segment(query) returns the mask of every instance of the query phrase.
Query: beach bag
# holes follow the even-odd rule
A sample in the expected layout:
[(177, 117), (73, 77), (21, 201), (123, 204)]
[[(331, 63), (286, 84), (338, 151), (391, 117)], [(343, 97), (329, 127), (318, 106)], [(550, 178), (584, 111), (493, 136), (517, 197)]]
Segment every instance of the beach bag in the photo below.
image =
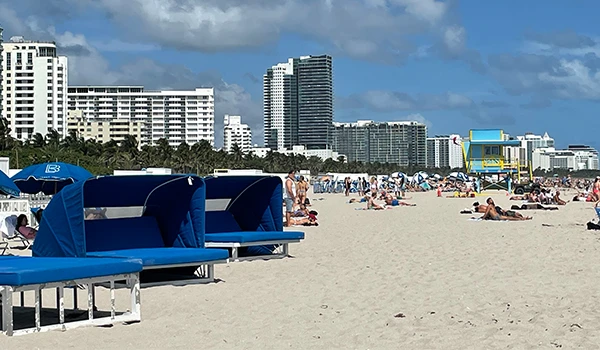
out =
[(587, 229), (590, 230), (600, 230), (600, 225), (590, 221), (590, 222), (587, 223)]

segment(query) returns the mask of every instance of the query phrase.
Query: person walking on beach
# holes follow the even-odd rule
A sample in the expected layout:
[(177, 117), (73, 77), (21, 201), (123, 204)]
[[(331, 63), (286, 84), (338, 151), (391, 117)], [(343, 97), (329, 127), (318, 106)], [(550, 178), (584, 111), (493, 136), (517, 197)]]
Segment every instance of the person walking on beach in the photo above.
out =
[(346, 177), (344, 181), (345, 189), (345, 196), (349, 196), (352, 182), (350, 177)]
[(291, 170), (288, 174), (285, 183), (285, 195), (286, 217), (286, 227), (291, 227), (291, 217), (294, 210), (294, 206), (296, 202), (296, 196), (295, 175), (295, 171)]

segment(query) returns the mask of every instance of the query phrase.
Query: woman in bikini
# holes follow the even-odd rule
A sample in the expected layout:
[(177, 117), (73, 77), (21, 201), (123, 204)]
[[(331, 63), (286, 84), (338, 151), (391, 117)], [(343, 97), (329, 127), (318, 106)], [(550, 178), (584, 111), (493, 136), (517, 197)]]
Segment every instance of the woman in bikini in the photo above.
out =
[(303, 176), (302, 177), (301, 175), (299, 180), (296, 184), (296, 191), (299, 203), (299, 204), (303, 205), (306, 201), (306, 197), (308, 186), (308, 184)]

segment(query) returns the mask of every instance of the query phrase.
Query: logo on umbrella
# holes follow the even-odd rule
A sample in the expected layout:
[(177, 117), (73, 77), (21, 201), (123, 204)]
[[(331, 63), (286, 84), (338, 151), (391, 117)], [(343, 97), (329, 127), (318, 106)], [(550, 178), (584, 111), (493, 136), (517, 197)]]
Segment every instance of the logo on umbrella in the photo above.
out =
[(60, 165), (56, 164), (49, 164), (46, 166), (45, 173), (58, 173), (60, 170)]

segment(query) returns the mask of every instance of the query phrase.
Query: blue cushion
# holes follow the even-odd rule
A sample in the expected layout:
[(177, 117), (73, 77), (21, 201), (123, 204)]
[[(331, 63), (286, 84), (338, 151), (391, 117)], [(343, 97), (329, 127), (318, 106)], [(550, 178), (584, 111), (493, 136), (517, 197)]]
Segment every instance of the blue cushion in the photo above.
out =
[(304, 239), (304, 233), (297, 231), (246, 231), (244, 232), (233, 232), (211, 233), (205, 235), (205, 241), (208, 243), (230, 243), (228, 242), (244, 243), (268, 241), (293, 240)]
[(76, 279), (97, 277), (138, 272), (142, 270), (142, 262), (138, 259), (105, 259), (83, 258), (63, 258), (41, 257), (14, 257), (0, 259), (0, 285), (18, 286), (74, 280)]
[(123, 258), (141, 259), (144, 267), (183, 264), (203, 263), (211, 261), (227, 259), (229, 256), (228, 251), (224, 249), (186, 248), (179, 248), (168, 247), (164, 248), (146, 248), (96, 252), (88, 253), (87, 256), (94, 257), (103, 257), (112, 258), (114, 257)]
[(142, 217), (90, 220), (85, 220), (85, 230), (86, 248), (87, 252), (107, 251), (138, 248), (161, 248), (165, 246), (158, 224), (155, 218), (151, 216), (143, 216)]
[(205, 215), (205, 232), (208, 233), (231, 232), (235, 232), (242, 231), (239, 225), (232, 214), (228, 211), (207, 211)]

